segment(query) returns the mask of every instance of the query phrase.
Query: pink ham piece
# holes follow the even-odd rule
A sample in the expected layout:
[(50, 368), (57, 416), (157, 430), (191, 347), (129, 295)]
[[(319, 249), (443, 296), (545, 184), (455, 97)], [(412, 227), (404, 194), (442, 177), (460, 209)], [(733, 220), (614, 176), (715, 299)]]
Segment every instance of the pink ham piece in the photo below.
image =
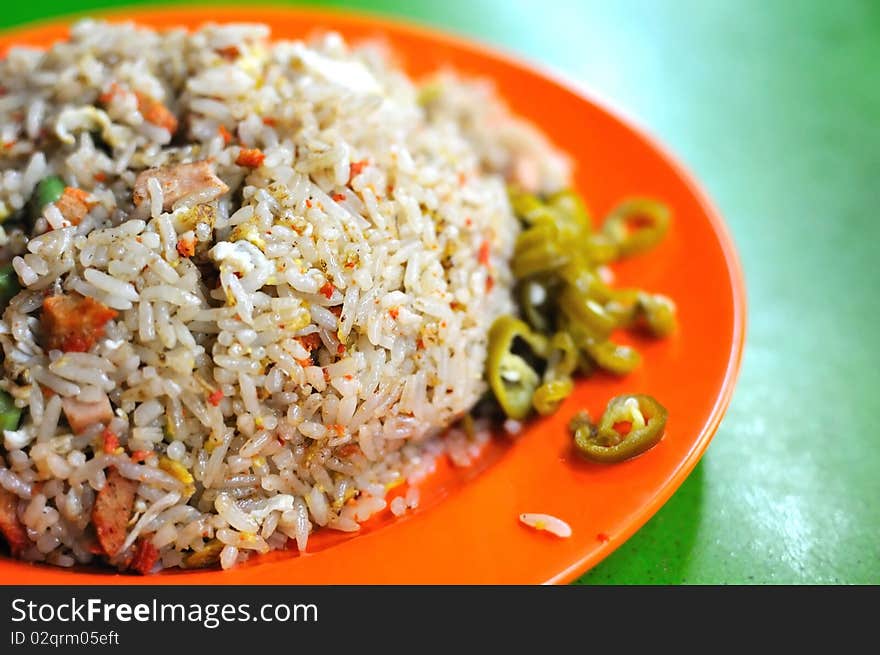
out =
[(106, 424), (113, 418), (113, 409), (106, 394), (101, 400), (93, 402), (85, 402), (72, 398), (63, 398), (62, 403), (62, 408), (68, 423), (73, 431), (78, 434), (97, 423)]
[(228, 186), (216, 176), (211, 163), (204, 160), (191, 163), (175, 164), (144, 170), (136, 177), (132, 198), (135, 206), (139, 206), (150, 199), (148, 179), (157, 178), (163, 193), (163, 211), (169, 211), (178, 200), (196, 192), (204, 192), (198, 197), (198, 202), (205, 203), (217, 198), (228, 191)]

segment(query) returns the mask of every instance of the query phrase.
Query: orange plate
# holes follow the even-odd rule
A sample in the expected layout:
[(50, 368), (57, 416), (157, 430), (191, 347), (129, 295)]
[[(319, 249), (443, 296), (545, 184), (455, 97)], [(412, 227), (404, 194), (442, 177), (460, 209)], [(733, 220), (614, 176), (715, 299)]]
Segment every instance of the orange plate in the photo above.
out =
[[(557, 415), (532, 422), (514, 444), (499, 436), (476, 467), (462, 471), (443, 464), (422, 488), (422, 507), (394, 521), (389, 513), (374, 519), (356, 536), (320, 531), (310, 541), (308, 553), (275, 552), (228, 571), (172, 572), (146, 577), (125, 576), (93, 569), (65, 570), (7, 560), (0, 561), (0, 579), (7, 583), (188, 583), (207, 584), (270, 583), (556, 583), (570, 581), (609, 554), (651, 517), (688, 475), (709, 443), (730, 400), (742, 351), (745, 321), (745, 287), (732, 241), (719, 215), (693, 181), (658, 144), (594, 100), (524, 63), (454, 37), (384, 19), (339, 13), (265, 8), (204, 7), (133, 10), (108, 14), (113, 19), (130, 19), (156, 27), (195, 26), (207, 21), (259, 21), (271, 25), (275, 37), (301, 37), (318, 29), (333, 28), (348, 38), (381, 37), (390, 43), (408, 72), (417, 76), (445, 66), (492, 79), (516, 112), (530, 119), (576, 160), (576, 183), (596, 215), (602, 216), (622, 197), (635, 194), (659, 197), (675, 210), (670, 234), (656, 250), (615, 267), (619, 285), (635, 285), (670, 295), (678, 304), (680, 329), (668, 340), (637, 343), (645, 359), (639, 370), (621, 380), (601, 375), (581, 382)], [(598, 416), (609, 398), (626, 391), (651, 393), (667, 406), (670, 417), (665, 439), (649, 453), (626, 463), (607, 466), (586, 463), (573, 452), (565, 420), (581, 407)], [(0, 53), (16, 42), (44, 46), (67, 35), (66, 24), (52, 22), (0, 35)], [(522, 526), (517, 519), (521, 512), (546, 512), (570, 523), (573, 536), (563, 540)]]

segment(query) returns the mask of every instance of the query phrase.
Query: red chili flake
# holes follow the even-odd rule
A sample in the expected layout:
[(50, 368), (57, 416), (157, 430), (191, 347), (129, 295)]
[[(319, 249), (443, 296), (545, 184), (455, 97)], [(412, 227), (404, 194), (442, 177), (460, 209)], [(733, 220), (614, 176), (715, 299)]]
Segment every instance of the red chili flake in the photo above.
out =
[(332, 199), (337, 202), (340, 202), (346, 199), (346, 198), (345, 194), (341, 193), (333, 193), (331, 196)]
[(307, 208), (312, 208), (313, 204), (311, 199), (310, 198), (306, 200), (306, 204)]
[(195, 239), (180, 239), (177, 244), (176, 249), (180, 256), (188, 258), (192, 257), (195, 253)]
[(485, 289), (487, 293), (491, 292), (494, 286), (494, 280), (493, 276), (489, 275), (486, 280)]
[(145, 461), (151, 453), (151, 451), (141, 450), (137, 450), (131, 453), (130, 459), (135, 462)]
[(233, 45), (231, 45), (216, 50), (217, 54), (224, 58), (229, 60), (233, 60), (237, 58), (240, 54), (240, 53), (237, 47)]
[(397, 320), (399, 315), (399, 308), (397, 307), (393, 307), (388, 312), (392, 319)]
[(337, 355), (341, 355), (345, 354), (346, 349), (344, 345), (345, 344), (340, 343), (337, 347)]
[(104, 183), (107, 179), (107, 174), (104, 172), (100, 171), (93, 176), (95, 181), (99, 183)]
[(459, 172), (458, 177), (458, 181), (460, 186), (464, 186), (467, 180), (466, 176), (464, 172)]
[(340, 424), (333, 424), (327, 427), (335, 432), (336, 432), (337, 436), (343, 436), (345, 433), (345, 427)]
[(422, 350), (425, 348), (425, 344), (422, 338), (418, 338), (416, 343), (417, 347), (418, 350)]
[(368, 160), (364, 159), (350, 164), (350, 173), (348, 181), (349, 185), (355, 177), (361, 173), (363, 169), (367, 166)]
[(308, 367), (313, 365), (313, 361), (309, 358), (302, 358), (298, 359), (294, 359), (302, 368)]
[(163, 103), (140, 92), (135, 92), (138, 104), (138, 109), (146, 122), (165, 128), (172, 134), (176, 133), (178, 126), (178, 121), (176, 117)]
[(479, 263), (484, 266), (489, 266), (490, 248), (490, 244), (488, 240), (484, 240), (481, 244), (479, 249), (478, 258)]
[(224, 395), (221, 389), (217, 389), (208, 396), (208, 402), (214, 406), (219, 406), (220, 403)]
[(119, 447), (119, 440), (116, 434), (108, 428), (105, 428), (102, 433), (103, 451), (108, 454), (114, 453)]
[(393, 194), (394, 190), (394, 186), (392, 185), (388, 185), (386, 188), (386, 195), (390, 196)]
[(98, 99), (100, 103), (106, 105), (110, 103), (117, 94), (122, 92), (122, 90), (118, 84), (114, 82), (110, 86), (106, 91), (101, 94)]
[(351, 380), (355, 377), (351, 374), (347, 374), (343, 376), (345, 380)]
[(473, 222), (471, 218), (469, 217), (468, 216), (465, 220), (465, 224), (467, 227), (471, 227)]
[(356, 265), (357, 264), (353, 261), (348, 261), (344, 264), (344, 268), (350, 269), (355, 267)]
[(454, 311), (464, 309), (464, 305), (456, 300), (454, 300), (450, 302), (450, 308)]
[(335, 290), (335, 288), (332, 283), (328, 281), (319, 289), (319, 293), (323, 295), (328, 299), (331, 298)]
[(223, 139), (225, 145), (229, 145), (233, 139), (232, 135), (224, 125), (220, 125), (218, 129), (218, 133)]
[(603, 532), (601, 532), (596, 535), (597, 540), (603, 543), (607, 543), (610, 539), (609, 535)]
[(242, 148), (235, 161), (236, 165), (252, 168), (257, 168), (262, 165), (265, 158), (265, 154), (261, 150), (257, 149)]
[(329, 382), (330, 380), (330, 375), (328, 370), (325, 366), (324, 368), (323, 366), (322, 371), (325, 382)]
[(277, 124), (277, 120), (275, 118), (271, 117), (264, 117), (262, 120), (263, 124), (267, 126), (273, 127)]
[(360, 453), (361, 451), (359, 445), (353, 443), (349, 443), (342, 446), (338, 449), (337, 454), (341, 457), (348, 457), (356, 453)]

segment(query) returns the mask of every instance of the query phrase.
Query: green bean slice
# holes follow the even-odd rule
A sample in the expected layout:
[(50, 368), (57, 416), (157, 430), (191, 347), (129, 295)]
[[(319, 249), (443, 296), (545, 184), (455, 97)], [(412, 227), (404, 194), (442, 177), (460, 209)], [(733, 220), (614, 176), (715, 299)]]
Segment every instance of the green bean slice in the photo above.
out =
[(22, 409), (16, 406), (12, 397), (9, 393), (4, 390), (0, 390), (0, 430), (17, 430), (20, 424), (21, 415)]
[[(613, 463), (623, 461), (643, 453), (658, 443), (663, 437), (668, 415), (667, 410), (653, 397), (642, 394), (617, 396), (610, 401), (597, 426), (593, 425), (589, 420), (570, 423), (574, 435), (575, 445), (583, 456), (590, 460), (602, 463)], [(629, 431), (621, 432), (618, 427), (623, 424), (629, 424)]]
[(5, 309), (11, 299), (18, 294), (21, 288), (17, 275), (11, 263), (4, 266), (0, 267), (0, 314)]

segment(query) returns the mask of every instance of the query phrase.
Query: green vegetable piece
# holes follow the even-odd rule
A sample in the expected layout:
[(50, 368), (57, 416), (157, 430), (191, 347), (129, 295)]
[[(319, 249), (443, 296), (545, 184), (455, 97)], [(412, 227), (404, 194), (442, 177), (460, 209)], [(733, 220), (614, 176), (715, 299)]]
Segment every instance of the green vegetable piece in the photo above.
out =
[(543, 416), (549, 415), (555, 413), (564, 399), (572, 393), (574, 386), (573, 382), (571, 378), (559, 378), (544, 383), (537, 388), (534, 393), (532, 399), (532, 404), (539, 414)]
[(616, 325), (615, 319), (607, 312), (601, 303), (569, 286), (564, 289), (560, 295), (559, 300), (560, 307), (572, 323), (578, 324), (594, 340), (606, 340)]
[[(624, 461), (643, 453), (658, 443), (664, 435), (668, 412), (654, 397), (642, 394), (617, 396), (610, 401), (597, 426), (591, 423), (588, 416), (575, 417), (569, 427), (574, 433), (575, 445), (583, 456), (592, 461), (603, 463), (612, 463)], [(628, 430), (621, 431), (624, 425), (630, 426)]]
[(660, 294), (651, 294), (643, 293), (638, 295), (638, 305), (639, 311), (643, 315), (648, 328), (652, 334), (658, 337), (665, 337), (674, 331), (676, 324), (676, 310), (674, 302), (667, 297)]
[(526, 323), (509, 315), (504, 315), (495, 320), (489, 331), (489, 344), (487, 362), (487, 375), (490, 387), (506, 415), (510, 418), (517, 420), (523, 419), (530, 413), (533, 395), (540, 383), (539, 375), (522, 357), (512, 352), (514, 341), (518, 338), (523, 339), (537, 356), (544, 356), (547, 349), (547, 343), (544, 337), (531, 331)]
[(17, 430), (19, 426), (21, 417), (21, 408), (16, 406), (12, 397), (8, 392), (0, 389), (0, 430)]
[(5, 309), (11, 299), (18, 294), (21, 288), (17, 275), (10, 263), (0, 268), (0, 314)]
[(603, 232), (617, 244), (621, 256), (629, 256), (646, 251), (657, 244), (663, 237), (668, 229), (671, 213), (667, 206), (654, 200), (639, 198), (633, 198), (625, 201), (616, 207), (607, 218), (603, 226)]
[(624, 375), (629, 373), (641, 364), (641, 357), (638, 352), (631, 347), (617, 344), (609, 340), (600, 342), (588, 343), (583, 347), (599, 367), (618, 375)]
[(49, 176), (44, 178), (38, 183), (34, 192), (35, 210), (41, 213), (43, 208), (50, 203), (56, 202), (62, 195), (66, 186), (63, 180), (57, 176)]

